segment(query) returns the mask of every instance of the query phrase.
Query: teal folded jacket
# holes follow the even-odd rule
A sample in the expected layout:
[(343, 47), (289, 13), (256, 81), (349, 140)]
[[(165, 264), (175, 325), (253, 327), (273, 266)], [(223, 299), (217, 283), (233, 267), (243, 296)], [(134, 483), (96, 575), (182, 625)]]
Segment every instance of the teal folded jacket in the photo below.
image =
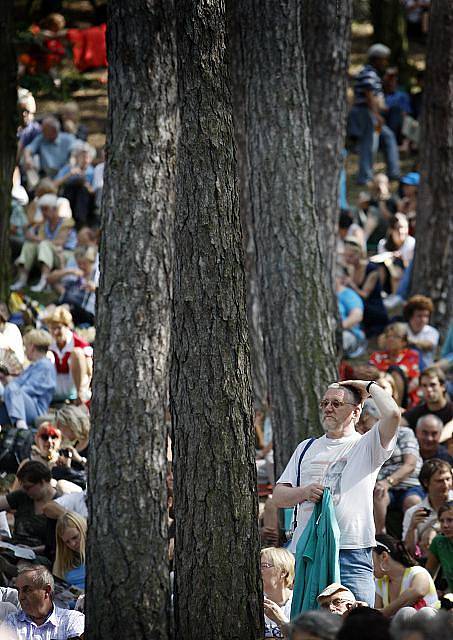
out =
[(326, 488), (323, 493), (323, 499), (315, 505), (312, 515), (297, 544), (296, 551), (296, 568), (291, 613), (291, 619), (295, 618), (302, 612), (319, 608), (316, 598), (328, 585), (334, 582), (340, 583), (339, 554), (339, 543), (340, 533), (336, 518), (330, 490)]

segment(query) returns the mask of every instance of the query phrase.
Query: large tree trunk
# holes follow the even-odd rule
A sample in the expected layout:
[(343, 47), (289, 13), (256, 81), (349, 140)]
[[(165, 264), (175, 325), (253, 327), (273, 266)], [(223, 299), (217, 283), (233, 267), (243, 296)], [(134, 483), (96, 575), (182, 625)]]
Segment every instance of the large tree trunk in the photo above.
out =
[(262, 314), (259, 296), (259, 278), (258, 274), (255, 235), (250, 199), (249, 176), (246, 147), (246, 119), (244, 83), (244, 59), (241, 40), (241, 29), (238, 20), (240, 16), (235, 7), (236, 0), (228, 0), (227, 4), (228, 22), (228, 33), (229, 65), (231, 77), (233, 108), (234, 131), (237, 154), (239, 185), (239, 197), (244, 248), (247, 290), (247, 317), (248, 321), (253, 397), (255, 409), (266, 409), (268, 393), (262, 325)]
[[(324, 229), (316, 215), (314, 201), (313, 156), (305, 72), (305, 61), (301, 26), (303, 1), (299, 0), (282, 0), (270, 3), (253, 0), (237, 4), (241, 14), (242, 35), (246, 70), (247, 140), (250, 177), (250, 196), (257, 241), (265, 340), (265, 350), (272, 409), (276, 468), (278, 473), (285, 466), (298, 441), (311, 434), (319, 434), (321, 429), (318, 407), (320, 393), (325, 385), (336, 378), (336, 358), (330, 263), (325, 248)], [(334, 109), (335, 105), (330, 104), (325, 108)]]
[(453, 313), (453, 118), (453, 16), (451, 4), (448, 0), (434, 0), (432, 4), (426, 66), (424, 100), (421, 125), (421, 182), (418, 198), (416, 236), (417, 241), (412, 279), (412, 293), (421, 293), (431, 297), (435, 305), (433, 321), (444, 333), (447, 329)]
[(258, 514), (243, 259), (225, 37), (225, 10), (223, 0), (182, 0), (177, 3), (178, 83), (181, 125), (177, 167), (177, 195), (171, 385), (171, 403), (174, 434), (174, 466), (176, 531), (175, 554), (175, 625), (178, 640), (214, 640), (225, 638), (243, 640), (261, 637), (260, 611), (262, 598), (259, 558)]
[(2, 70), (0, 74), (0, 94), (2, 98), (2, 104), (0, 122), (0, 257), (0, 300), (7, 302), (9, 293), (10, 261), (9, 227), (12, 181), (17, 145), (16, 135), (17, 119), (16, 55), (13, 43), (14, 35), (13, 10), (14, 0), (7, 0), (3, 3), (0, 15), (0, 46)]
[(98, 298), (93, 407), (93, 441), (90, 450), (87, 634), (91, 639), (103, 638), (165, 639), (169, 637), (169, 582), (166, 495), (166, 455), (167, 435), (164, 422), (164, 413), (167, 397), (174, 192), (176, 82), (172, 3), (167, 0), (112, 0), (109, 4), (108, 30), (109, 82), (109, 119), (107, 141), (107, 159), (102, 214), (101, 279)]
[[(324, 229), (323, 237), (325, 241), (324, 252), (326, 260), (332, 262), (329, 266), (333, 274), (333, 262), (335, 258), (337, 237), (339, 180), (342, 163), (341, 155), (344, 149), (347, 105), (346, 91), (350, 44), (352, 5), (351, 0), (344, 0), (340, 3), (330, 2), (321, 3), (317, 0), (303, 0), (303, 41), (306, 65), (306, 77), (311, 119), (311, 127), (314, 161), (314, 173), (317, 217)], [(335, 299), (332, 294), (327, 301), (336, 307)], [(331, 313), (337, 313), (335, 307)]]

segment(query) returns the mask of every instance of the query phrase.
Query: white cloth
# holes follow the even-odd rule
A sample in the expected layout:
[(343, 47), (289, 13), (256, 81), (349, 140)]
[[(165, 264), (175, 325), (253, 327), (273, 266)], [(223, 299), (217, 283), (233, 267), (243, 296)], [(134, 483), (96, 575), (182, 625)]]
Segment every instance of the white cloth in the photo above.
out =
[(81, 492), (66, 494), (55, 500), (55, 502), (64, 508), (70, 511), (74, 512), (83, 517), (86, 518), (88, 517), (88, 511), (86, 501), (87, 496), (85, 491)]
[[(404, 542), (407, 535), (411, 520), (415, 512), (420, 509), (426, 508), (430, 510), (430, 515), (416, 528), (415, 535), (415, 541), (417, 542), (424, 529), (429, 526), (434, 527), (435, 525), (439, 528), (438, 524), (437, 513), (432, 506), (427, 495), (421, 502), (407, 509), (404, 515), (403, 524), (402, 538)], [(453, 500), (453, 490), (449, 490), (448, 500)]]
[[(280, 633), (278, 625), (266, 616), (264, 616), (265, 626), (265, 633), (264, 638), (282, 638), (284, 634)], [(292, 591), (289, 598), (283, 607), (281, 607), (282, 610), (287, 619), (290, 620), (291, 615), (292, 595)]]
[(433, 327), (429, 325), (424, 326), (422, 330), (418, 333), (414, 333), (411, 329), (409, 324), (407, 324), (407, 330), (408, 338), (409, 342), (414, 341), (430, 341), (433, 345), (432, 349), (423, 352), (423, 357), (425, 366), (430, 366), (434, 359), (434, 353), (439, 341), (440, 336), (438, 330)]
[[(413, 236), (408, 235), (399, 250), (401, 257), (405, 264), (409, 264), (412, 259), (414, 255), (416, 241)], [(379, 241), (377, 249), (378, 253), (383, 253), (387, 251), (386, 244), (386, 238), (384, 238)]]
[(0, 587), (0, 601), (4, 603), (9, 603), (13, 604), (17, 608), (21, 607), (20, 606), (17, 589), (6, 587)]
[(0, 349), (11, 349), (16, 356), (18, 361), (23, 365), (25, 358), (22, 335), (19, 329), (15, 324), (6, 321), (3, 331), (0, 331)]
[(19, 609), (15, 605), (10, 602), (6, 601), (2, 601), (1, 603), (0, 601), (0, 622), (3, 622), (8, 615), (12, 613), (16, 613)]
[[(364, 435), (357, 433), (338, 439), (322, 436), (315, 441), (306, 452), (301, 464), (300, 486), (306, 486), (312, 483), (318, 483), (330, 488), (340, 532), (340, 549), (368, 548), (375, 546), (375, 530), (373, 514), (373, 492), (379, 470), (383, 463), (391, 456), (396, 440), (396, 433), (387, 450), (380, 444), (379, 421), (371, 430)], [(289, 547), (290, 551), (295, 552), (298, 540), (309, 520), (315, 504), (307, 501), (299, 505), (297, 518), (298, 524)], [(277, 483), (297, 486), (297, 472), (300, 455), (308, 440), (298, 445), (287, 466)]]
[(61, 608), (54, 606), (53, 610), (43, 625), (38, 626), (31, 620), (28, 617), (24, 611), (9, 614), (0, 628), (0, 638), (9, 637), (7, 634), (12, 631), (15, 637), (19, 640), (66, 640), (69, 638), (80, 636), (84, 631), (85, 621), (85, 615), (79, 612)]
[[(423, 598), (425, 605), (423, 606), (439, 608), (439, 602), (435, 586), (432, 578), (428, 571), (424, 567), (418, 566), (406, 567), (402, 577), (399, 596), (410, 588), (414, 579), (418, 575), (423, 575), (429, 580), (429, 591)], [(388, 576), (383, 576), (385, 578), (375, 579), (376, 596), (377, 594), (381, 597), (384, 607), (387, 607), (391, 602), (389, 588), (389, 580)]]

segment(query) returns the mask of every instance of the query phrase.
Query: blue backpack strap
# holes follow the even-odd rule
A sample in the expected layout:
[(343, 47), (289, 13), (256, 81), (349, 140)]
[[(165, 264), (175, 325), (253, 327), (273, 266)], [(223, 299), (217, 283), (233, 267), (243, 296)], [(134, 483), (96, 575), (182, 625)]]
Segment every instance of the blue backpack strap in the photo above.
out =
[[(313, 437), (308, 440), (308, 441), (302, 451), (298, 461), (297, 480), (296, 486), (298, 487), (300, 486), (301, 464), (306, 452), (316, 439)], [(298, 507), (297, 503), (294, 507), (293, 524), (293, 531), (295, 531), (297, 524), (297, 513)]]

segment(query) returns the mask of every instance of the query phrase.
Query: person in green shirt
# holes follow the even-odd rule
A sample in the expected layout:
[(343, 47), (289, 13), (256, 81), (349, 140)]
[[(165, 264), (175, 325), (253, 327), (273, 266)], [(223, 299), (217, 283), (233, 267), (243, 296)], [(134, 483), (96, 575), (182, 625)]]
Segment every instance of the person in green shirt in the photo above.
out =
[(434, 538), (429, 548), (426, 567), (433, 577), (437, 571), (440, 564), (444, 576), (448, 583), (449, 590), (453, 592), (453, 501), (448, 501), (438, 509), (438, 518), (440, 525), (441, 533)]

